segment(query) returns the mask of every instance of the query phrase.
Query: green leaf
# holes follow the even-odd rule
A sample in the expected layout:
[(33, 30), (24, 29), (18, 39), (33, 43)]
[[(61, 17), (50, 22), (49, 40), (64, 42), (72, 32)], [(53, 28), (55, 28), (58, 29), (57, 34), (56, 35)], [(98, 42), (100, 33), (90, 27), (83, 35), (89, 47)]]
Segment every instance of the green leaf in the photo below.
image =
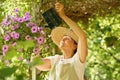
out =
[(24, 75), (26, 74), (19, 74), (21, 75), (16, 75), (16, 80), (24, 80)]
[(24, 45), (23, 41), (18, 41), (20, 42), (17, 42), (16, 48), (19, 50), (20, 49), (24, 47), (23, 43)]
[(116, 41), (117, 43), (118, 38), (115, 36), (109, 36), (111, 37), (106, 37), (105, 39), (107, 47), (111, 47), (111, 46), (115, 45)]
[(5, 67), (1, 69), (0, 70), (0, 78), (4, 78), (12, 75), (17, 69), (17, 67), (15, 65), (14, 67), (10, 68), (12, 67)]
[(7, 0), (5, 0), (0, 0), (0, 2), (3, 2)]
[(6, 59), (10, 59), (16, 56), (17, 56), (17, 51), (13, 49), (7, 52), (5, 57)]
[(43, 64), (42, 59), (38, 56), (34, 58), (33, 59), (30, 63), (30, 65), (29, 63), (30, 67), (33, 67), (34, 66)]
[(25, 41), (24, 44), (24, 49), (26, 50), (31, 47), (34, 47), (35, 43), (34, 42), (29, 40), (30, 41)]
[[(0, 39), (0, 49), (2, 48), (3, 44), (1, 36)], [(0, 54), (3, 52), (0, 50)]]
[(17, 42), (17, 49), (24, 48), (24, 50), (26, 50), (31, 47), (34, 47), (35, 43), (33, 41), (27, 40), (29, 41), (21, 41)]

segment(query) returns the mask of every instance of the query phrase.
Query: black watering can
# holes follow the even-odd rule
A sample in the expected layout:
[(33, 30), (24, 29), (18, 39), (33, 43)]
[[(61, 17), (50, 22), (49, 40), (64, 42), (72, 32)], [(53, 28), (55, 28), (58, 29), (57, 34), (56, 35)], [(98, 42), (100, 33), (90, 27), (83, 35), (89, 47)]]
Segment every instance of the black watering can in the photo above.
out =
[(51, 8), (49, 9), (42, 14), (43, 18), (44, 18), (48, 25), (48, 27), (50, 27), (52, 29), (57, 26), (59, 26), (62, 22), (61, 18), (60, 18), (54, 9), (55, 8)]

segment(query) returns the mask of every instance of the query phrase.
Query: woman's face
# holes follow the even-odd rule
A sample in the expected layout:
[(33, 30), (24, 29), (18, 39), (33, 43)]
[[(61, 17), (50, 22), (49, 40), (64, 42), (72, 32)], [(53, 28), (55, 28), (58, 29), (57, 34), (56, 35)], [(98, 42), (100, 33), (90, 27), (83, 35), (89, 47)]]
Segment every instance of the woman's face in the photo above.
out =
[(65, 49), (71, 49), (76, 48), (76, 44), (75, 44), (73, 39), (70, 37), (66, 35), (64, 36), (63, 37), (60, 42), (60, 46), (59, 44), (60, 48)]

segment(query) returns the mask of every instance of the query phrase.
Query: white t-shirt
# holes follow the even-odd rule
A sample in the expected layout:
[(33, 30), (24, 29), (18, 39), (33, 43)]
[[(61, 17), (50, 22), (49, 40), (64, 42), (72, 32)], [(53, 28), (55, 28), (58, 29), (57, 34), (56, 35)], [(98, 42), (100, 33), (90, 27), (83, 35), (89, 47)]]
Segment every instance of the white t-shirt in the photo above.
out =
[(52, 56), (50, 59), (51, 63), (51, 69), (49, 75), (49, 80), (84, 80), (84, 73), (85, 67), (85, 63), (81, 63), (79, 59), (78, 53), (76, 53), (73, 57), (68, 59), (64, 59), (59, 55)]

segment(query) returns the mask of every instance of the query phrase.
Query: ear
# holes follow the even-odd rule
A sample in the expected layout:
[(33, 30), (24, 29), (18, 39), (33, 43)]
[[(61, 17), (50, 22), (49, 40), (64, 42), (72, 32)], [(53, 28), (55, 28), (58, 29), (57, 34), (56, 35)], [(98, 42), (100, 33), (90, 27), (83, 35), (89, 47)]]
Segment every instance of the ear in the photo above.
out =
[(77, 47), (76, 43), (74, 46), (74, 49), (78, 48)]

